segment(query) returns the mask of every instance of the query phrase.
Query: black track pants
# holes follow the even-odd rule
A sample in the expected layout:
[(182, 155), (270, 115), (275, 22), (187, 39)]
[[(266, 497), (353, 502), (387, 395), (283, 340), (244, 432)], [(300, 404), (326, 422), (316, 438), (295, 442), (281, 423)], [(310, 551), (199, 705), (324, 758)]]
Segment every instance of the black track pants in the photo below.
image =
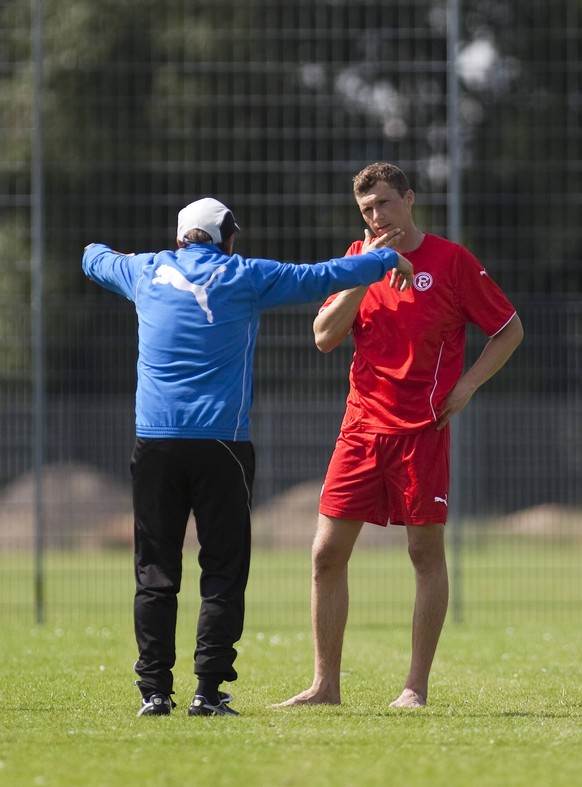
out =
[(155, 692), (172, 693), (178, 594), (182, 573), (182, 550), (190, 511), (194, 513), (199, 544), (200, 584), (201, 604), (194, 657), (194, 673), (222, 680), (236, 680), (237, 674), (232, 665), (237, 655), (233, 645), (242, 636), (244, 616), (244, 596), (250, 565), (250, 506), (255, 463), (253, 445), (249, 442), (184, 439), (150, 439), (138, 438), (131, 461), (135, 530), (135, 579), (134, 620), (139, 656), (135, 669), (140, 677), (140, 688), (144, 696)]

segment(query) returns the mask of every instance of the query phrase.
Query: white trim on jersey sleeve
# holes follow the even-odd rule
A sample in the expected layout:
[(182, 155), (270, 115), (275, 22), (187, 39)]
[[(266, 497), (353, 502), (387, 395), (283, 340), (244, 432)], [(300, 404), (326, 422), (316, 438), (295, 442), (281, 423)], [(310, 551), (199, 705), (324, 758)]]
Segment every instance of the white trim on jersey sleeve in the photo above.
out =
[(502, 326), (493, 334), (488, 337), (490, 339), (494, 337), (500, 333), (511, 321), (516, 315), (517, 313), (518, 312), (514, 311), (510, 318), (506, 321), (506, 323)]

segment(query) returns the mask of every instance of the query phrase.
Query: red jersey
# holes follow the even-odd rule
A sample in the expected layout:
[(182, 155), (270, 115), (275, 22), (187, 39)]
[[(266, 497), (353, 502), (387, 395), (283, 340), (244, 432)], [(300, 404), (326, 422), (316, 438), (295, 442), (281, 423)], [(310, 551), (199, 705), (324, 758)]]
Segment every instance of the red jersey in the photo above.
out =
[[(479, 261), (464, 247), (433, 234), (426, 234), (418, 249), (404, 255), (414, 267), (413, 287), (401, 293), (389, 286), (389, 277), (370, 286), (361, 303), (353, 325), (355, 350), (350, 371), (350, 386), (342, 430), (378, 433), (399, 433), (421, 429), (436, 421), (450, 392), (462, 374), (464, 364), (465, 328), (468, 322), (477, 324), (490, 338), (499, 332), (515, 314), (514, 308), (498, 285), (492, 281)], [(345, 256), (361, 253), (362, 241), (354, 241)], [(323, 305), (323, 309), (338, 296), (334, 294)]]

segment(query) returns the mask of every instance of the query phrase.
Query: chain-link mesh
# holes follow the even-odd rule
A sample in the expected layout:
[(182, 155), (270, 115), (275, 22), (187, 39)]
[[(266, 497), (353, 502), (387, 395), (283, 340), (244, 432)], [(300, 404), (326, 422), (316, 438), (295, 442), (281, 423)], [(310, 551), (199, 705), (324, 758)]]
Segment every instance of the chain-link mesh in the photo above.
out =
[[(0, 615), (31, 615), (36, 531), (34, 450), (40, 438), (34, 416), (35, 374), (30, 303), (35, 109), (43, 109), (42, 168), (44, 176), (43, 427), (44, 563), (48, 576), (47, 615), (67, 614), (68, 603), (127, 610), (132, 526), (128, 466), (133, 440), (136, 323), (132, 305), (86, 281), (79, 268), (83, 246), (96, 239), (126, 251), (174, 247), (176, 212), (194, 197), (211, 194), (231, 205), (242, 228), (236, 251), (288, 261), (314, 261), (341, 254), (364, 229), (351, 195), (351, 176), (370, 160), (391, 160), (407, 171), (417, 195), (416, 222), (422, 229), (446, 235), (451, 201), (450, 124), (458, 124), (460, 136), (462, 239), (516, 303), (526, 330), (526, 341), (505, 369), (479, 392), (457, 423), (457, 498), (453, 560), (464, 619), (511, 617), (521, 608), (528, 614), (579, 616), (582, 587), (577, 568), (582, 544), (580, 398), (582, 316), (579, 203), (582, 189), (581, 96), (582, 1), (459, 2), (460, 36), (455, 48), (460, 94), (458, 117), (451, 117), (447, 89), (447, 24), (453, 3), (442, 0), (247, 0), (89, 2), (6, 0), (0, 6), (1, 149), (0, 154), (0, 442)], [(351, 350), (349, 342), (326, 357), (316, 351), (310, 331), (317, 306), (273, 312), (264, 317), (256, 358), (253, 436), (259, 458), (255, 491), (255, 551), (300, 550), (287, 560), (307, 560), (315, 522), (318, 491), (343, 412)], [(402, 577), (411, 577), (400, 535), (367, 526), (356, 559), (374, 602), (356, 598), (357, 619), (408, 620), (410, 608)], [(256, 604), (276, 593), (278, 572), (256, 558)], [(33, 10), (42, 12), (42, 93), (34, 93)], [(287, 620), (305, 622), (306, 586)], [(485, 337), (470, 331), (468, 357), (476, 357)], [(387, 570), (378, 589), (377, 554), (385, 547)], [(396, 611), (378, 598), (403, 600)], [(394, 547), (403, 560), (394, 568)]]

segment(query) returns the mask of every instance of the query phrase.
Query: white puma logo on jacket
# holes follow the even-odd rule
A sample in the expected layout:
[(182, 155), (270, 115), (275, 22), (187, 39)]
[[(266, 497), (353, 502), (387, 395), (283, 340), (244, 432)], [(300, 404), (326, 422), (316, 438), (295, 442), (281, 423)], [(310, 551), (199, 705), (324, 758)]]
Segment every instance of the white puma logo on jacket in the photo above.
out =
[(164, 285), (169, 284), (176, 289), (191, 292), (194, 296), (198, 304), (206, 314), (209, 323), (213, 323), (214, 319), (213, 313), (208, 306), (208, 299), (206, 291), (209, 286), (215, 277), (226, 270), (226, 266), (220, 265), (212, 274), (208, 280), (204, 285), (199, 285), (189, 282), (181, 272), (175, 268), (169, 265), (163, 264), (156, 269), (156, 276), (152, 281), (153, 284), (160, 284)]

